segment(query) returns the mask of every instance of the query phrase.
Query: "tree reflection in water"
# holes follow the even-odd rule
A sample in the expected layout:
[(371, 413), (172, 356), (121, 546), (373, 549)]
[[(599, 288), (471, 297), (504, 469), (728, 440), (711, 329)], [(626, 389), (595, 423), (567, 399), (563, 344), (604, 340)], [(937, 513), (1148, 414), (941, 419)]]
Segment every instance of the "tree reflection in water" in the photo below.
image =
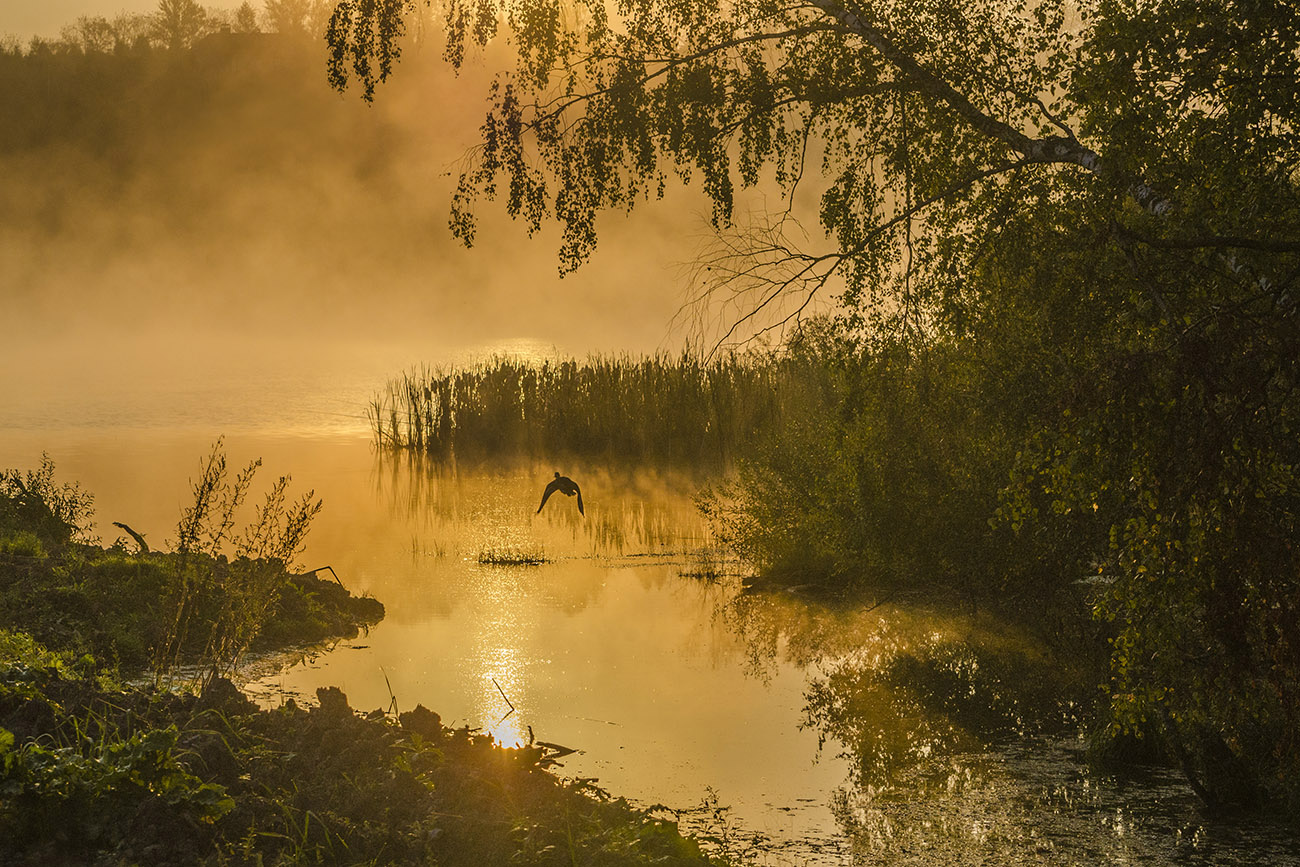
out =
[(1090, 766), (1084, 727), (1089, 694), (1085, 660), (1060, 659), (1042, 640), (991, 618), (894, 604), (871, 609), (836, 607), (801, 600), (786, 592), (731, 596), (716, 613), (745, 640), (751, 674), (764, 678), (782, 662), (809, 670), (803, 725), (816, 731), (823, 749), (848, 758), (852, 773), (834, 795), (832, 807), (853, 864), (1090, 864), (1094, 863), (1299, 865), (1300, 840), (1292, 830), (1266, 819), (1213, 823), (1199, 812), (1199, 803), (1179, 773), (1167, 768), (1130, 769), (1119, 777)]

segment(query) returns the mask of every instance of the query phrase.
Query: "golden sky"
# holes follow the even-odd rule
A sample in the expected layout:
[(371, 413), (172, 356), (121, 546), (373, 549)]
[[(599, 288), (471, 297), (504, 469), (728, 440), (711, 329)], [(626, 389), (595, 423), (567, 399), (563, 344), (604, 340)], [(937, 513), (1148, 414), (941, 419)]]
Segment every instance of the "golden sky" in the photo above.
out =
[[(147, 12), (157, 8), (157, 0), (0, 0), (0, 35), (14, 35), (25, 40), (33, 36), (56, 37), (63, 26), (72, 22), (79, 16), (83, 15), (112, 17), (120, 12)], [(205, 5), (225, 6), (238, 4), (218, 3)]]

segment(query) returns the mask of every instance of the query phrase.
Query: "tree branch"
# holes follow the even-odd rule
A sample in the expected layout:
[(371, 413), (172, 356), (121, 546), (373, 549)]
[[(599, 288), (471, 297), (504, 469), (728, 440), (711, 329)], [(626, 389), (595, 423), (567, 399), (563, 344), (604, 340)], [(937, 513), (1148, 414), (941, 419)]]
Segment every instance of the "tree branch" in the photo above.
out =
[[(1048, 164), (1073, 164), (1099, 177), (1109, 177), (1113, 171), (1100, 155), (1072, 137), (1053, 136), (1035, 139), (978, 108), (963, 94), (937, 75), (924, 67), (910, 54), (893, 43), (880, 28), (871, 23), (864, 13), (834, 0), (808, 0), (808, 2), (836, 20), (847, 30), (863, 39), (925, 92), (944, 103), (973, 128), (1024, 156), (1029, 162)], [(1155, 215), (1162, 216), (1172, 210), (1173, 203), (1141, 182), (1128, 183), (1130, 193), (1142, 208)]]
[(1209, 236), (1198, 238), (1158, 238), (1149, 236), (1123, 226), (1115, 226), (1116, 234), (1128, 240), (1140, 243), (1154, 248), (1183, 250), (1198, 249), (1245, 249), (1273, 253), (1300, 252), (1300, 241), (1280, 239), (1274, 240), (1236, 236)]
[(771, 41), (808, 35), (817, 32), (827, 32), (830, 28), (823, 25), (810, 25), (774, 33), (755, 33), (730, 39), (708, 46), (688, 55), (668, 58), (644, 58), (637, 62), (645, 65), (662, 64), (658, 69), (645, 73), (632, 82), (620, 82), (592, 91), (579, 93), (562, 101), (557, 98), (548, 102), (538, 103), (534, 107), (540, 114), (529, 123), (537, 123), (558, 117), (574, 105), (590, 101), (628, 86), (644, 86), (678, 67), (690, 64), (725, 50), (756, 42)]

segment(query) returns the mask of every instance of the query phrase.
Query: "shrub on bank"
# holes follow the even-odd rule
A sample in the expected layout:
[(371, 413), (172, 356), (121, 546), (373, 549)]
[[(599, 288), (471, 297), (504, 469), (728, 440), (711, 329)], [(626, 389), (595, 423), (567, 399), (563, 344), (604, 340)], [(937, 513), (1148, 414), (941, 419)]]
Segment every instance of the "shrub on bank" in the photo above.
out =
[(235, 518), (246, 498), (258, 461), (230, 478), (220, 441), (201, 466), (192, 504), (181, 517), (175, 551), (153, 551), (138, 537), (133, 552), (120, 543), (105, 549), (91, 540), (92, 498), (75, 485), (55, 485), (53, 463), (46, 457), (37, 471), (0, 473), (0, 628), (25, 630), (49, 647), (91, 653), (132, 673), (150, 667), (163, 677), (182, 665), (199, 665), (205, 678), (229, 672), (246, 651), (352, 636), (384, 616), (383, 604), (371, 598), (352, 596), (340, 583), (293, 572), (292, 563), (321, 504), (309, 493), (294, 503), (286, 498), (287, 476), (276, 481), (249, 525), (236, 533)]

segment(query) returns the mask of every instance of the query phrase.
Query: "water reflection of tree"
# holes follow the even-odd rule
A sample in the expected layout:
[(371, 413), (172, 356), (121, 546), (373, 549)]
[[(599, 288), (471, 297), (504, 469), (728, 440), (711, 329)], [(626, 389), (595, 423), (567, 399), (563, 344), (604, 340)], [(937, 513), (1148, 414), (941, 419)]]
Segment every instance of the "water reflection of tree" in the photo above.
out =
[(1081, 698), (1087, 694), (1084, 681), (1047, 654), (1043, 646), (1025, 634), (1001, 625), (968, 617), (922, 614), (883, 623), (863, 648), (834, 666), (825, 677), (814, 680), (807, 695), (806, 720), (824, 739), (839, 742), (854, 761), (858, 785), (879, 787), (893, 784), (900, 770), (955, 752), (978, 749), (997, 740), (1058, 731), (1078, 724)]
[(995, 738), (1058, 730), (1075, 722), (1087, 680), (1030, 634), (985, 616), (893, 605), (872, 608), (835, 606), (802, 600), (789, 593), (743, 593), (724, 600), (715, 614), (743, 641), (752, 675), (768, 680), (780, 664), (791, 664), (814, 673), (806, 693), (805, 724), (818, 730), (823, 744), (836, 743), (854, 761), (856, 778), (864, 785), (889, 785), (892, 769), (953, 750), (974, 748)]
[[(844, 608), (810, 602), (788, 593), (742, 593), (721, 601), (716, 614), (743, 641), (752, 675), (768, 680), (781, 665), (793, 664), (810, 672), (802, 725), (817, 732), (820, 746), (848, 760), (852, 772), (832, 804), (837, 820), (860, 861), (898, 852), (895, 837), (921, 846), (977, 831), (981, 821), (1017, 829), (1011, 834), (1023, 836), (1034, 823), (1011, 821), (997, 804), (1000, 783), (990, 783), (978, 768), (998, 760), (991, 746), (1022, 742), (1045, 733), (1076, 733), (1086, 681), (1029, 634), (983, 616), (892, 605)], [(900, 826), (897, 804), (949, 802), (955, 791), (978, 791), (979, 809), (949, 805), (938, 810), (923, 830)]]
[(1031, 737), (997, 744), (995, 748), (937, 756), (900, 771), (893, 784), (880, 787), (847, 785), (836, 792), (831, 808), (848, 842), (853, 864), (884, 863), (891, 865), (1073, 865), (1077, 864), (1220, 865), (1250, 864), (1299, 865), (1297, 833), (1280, 822), (1239, 816), (1221, 820), (1208, 819), (1185, 781), (1171, 768), (1147, 768), (1118, 780), (1089, 768), (1079, 738)]
[(727, 594), (715, 610), (715, 617), (729, 628), (740, 640), (746, 653), (748, 675), (768, 682), (782, 664), (790, 664), (803, 669), (810, 669), (848, 654), (860, 644), (860, 637), (874, 629), (880, 618), (852, 610), (839, 610), (783, 592), (771, 593), (746, 593)]

